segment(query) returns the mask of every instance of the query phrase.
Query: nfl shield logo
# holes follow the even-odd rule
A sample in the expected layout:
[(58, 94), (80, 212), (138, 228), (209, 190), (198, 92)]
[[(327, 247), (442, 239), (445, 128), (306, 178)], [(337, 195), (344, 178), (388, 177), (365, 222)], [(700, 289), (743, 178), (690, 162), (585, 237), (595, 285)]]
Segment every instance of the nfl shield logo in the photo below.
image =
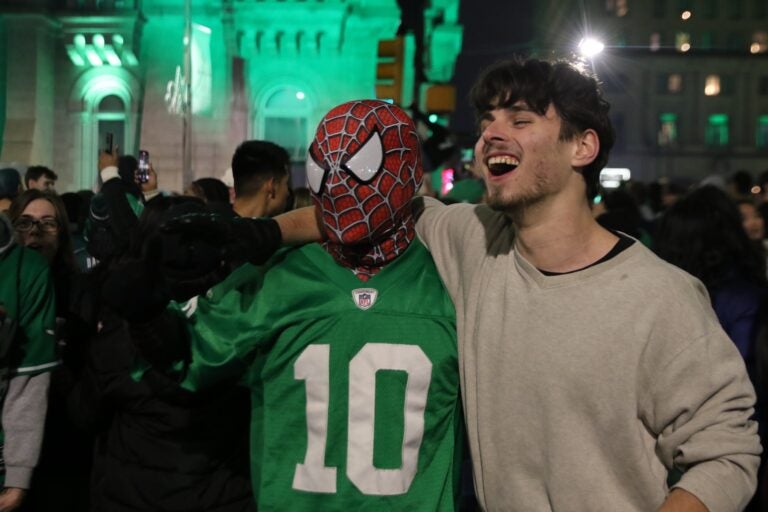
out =
[(366, 310), (372, 307), (375, 303), (378, 294), (377, 290), (368, 288), (362, 289), (356, 289), (352, 291), (353, 300), (356, 306), (357, 307), (362, 310)]

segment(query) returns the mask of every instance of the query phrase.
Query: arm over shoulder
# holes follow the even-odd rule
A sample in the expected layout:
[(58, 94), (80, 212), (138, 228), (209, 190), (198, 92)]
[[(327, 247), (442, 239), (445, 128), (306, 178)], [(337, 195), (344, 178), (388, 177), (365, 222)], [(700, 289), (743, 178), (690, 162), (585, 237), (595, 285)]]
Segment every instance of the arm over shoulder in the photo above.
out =
[(464, 204), (444, 205), (435, 199), (425, 197), (414, 200), (414, 207), (417, 218), (416, 227), (417, 234), (432, 255), (441, 277), (452, 296), (456, 295), (472, 278), (475, 271), (486, 257), (512, 251), (514, 237), (511, 222), (506, 216), (483, 205)]

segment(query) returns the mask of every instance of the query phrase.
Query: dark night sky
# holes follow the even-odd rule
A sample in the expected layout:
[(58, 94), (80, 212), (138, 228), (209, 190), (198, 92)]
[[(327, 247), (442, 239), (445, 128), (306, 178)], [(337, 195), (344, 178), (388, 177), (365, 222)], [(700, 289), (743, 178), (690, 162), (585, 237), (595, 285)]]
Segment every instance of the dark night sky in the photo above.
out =
[(462, 0), (460, 7), (460, 22), (464, 28), (464, 35), (462, 51), (457, 60), (453, 83), (457, 86), (457, 109), (452, 119), (452, 127), (458, 134), (474, 134), (474, 120), (472, 111), (469, 105), (468, 94), (472, 84), (483, 68), (501, 59), (508, 58), (516, 53), (526, 52), (527, 46), (533, 36), (533, 0)]
[[(461, 0), (459, 20), (464, 29), (462, 50), (457, 60), (453, 82), (457, 88), (457, 108), (451, 120), (451, 127), (458, 135), (469, 135), (468, 143), (472, 145), (474, 137), (474, 118), (468, 102), (468, 94), (472, 84), (483, 68), (497, 61), (525, 51), (533, 36), (533, 0)], [(429, 0), (398, 0), (402, 13), (401, 31), (415, 31), (422, 22), (420, 14)]]

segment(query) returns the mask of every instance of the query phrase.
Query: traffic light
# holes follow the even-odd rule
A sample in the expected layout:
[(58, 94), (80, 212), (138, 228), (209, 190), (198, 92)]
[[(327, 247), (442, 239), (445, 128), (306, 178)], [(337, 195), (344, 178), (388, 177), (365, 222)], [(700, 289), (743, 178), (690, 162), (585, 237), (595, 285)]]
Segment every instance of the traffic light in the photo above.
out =
[(404, 39), (401, 35), (394, 39), (380, 40), (378, 44), (376, 84), (376, 98), (384, 100), (390, 100), (398, 105), (402, 103)]
[(444, 114), (454, 112), (456, 104), (456, 93), (455, 86), (448, 84), (433, 84), (427, 87), (425, 98), (425, 111), (431, 114)]

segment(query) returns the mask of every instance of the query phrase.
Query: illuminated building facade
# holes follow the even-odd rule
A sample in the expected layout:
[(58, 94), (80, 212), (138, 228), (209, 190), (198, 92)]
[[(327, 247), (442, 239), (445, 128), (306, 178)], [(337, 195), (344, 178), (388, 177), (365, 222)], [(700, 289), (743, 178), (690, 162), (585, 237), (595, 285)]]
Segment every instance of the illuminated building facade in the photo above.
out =
[(756, 174), (768, 168), (768, 10), (767, 0), (589, 0), (578, 3), (553, 1), (541, 5), (538, 23), (546, 29), (535, 45), (539, 55), (564, 55), (574, 51), (581, 38), (590, 34), (606, 43), (605, 50), (588, 61), (604, 84), (618, 138), (608, 166), (632, 169), (632, 177), (647, 181), (662, 177), (696, 180), (715, 173), (725, 177), (736, 170), (744, 169)]
[[(222, 175), (236, 146), (247, 138), (271, 139), (288, 148), (298, 168), (317, 122), (330, 107), (350, 99), (374, 97), (376, 91), (378, 42), (397, 36), (401, 13), (396, 0), (192, 0), (190, 42), (191, 65), (192, 169), (182, 173), (182, 114), (184, 106), (184, 40), (186, 21), (185, 0), (0, 0), (0, 111), (2, 131), (0, 162), (49, 165), (60, 175), (59, 190), (92, 188), (97, 178), (96, 159), (107, 132), (113, 133), (122, 153), (136, 154), (139, 148), (148, 149), (164, 190), (181, 190), (185, 179)], [(428, 80), (449, 81), (461, 43), (461, 29), (457, 21), (458, 0), (425, 1), (424, 63)]]

